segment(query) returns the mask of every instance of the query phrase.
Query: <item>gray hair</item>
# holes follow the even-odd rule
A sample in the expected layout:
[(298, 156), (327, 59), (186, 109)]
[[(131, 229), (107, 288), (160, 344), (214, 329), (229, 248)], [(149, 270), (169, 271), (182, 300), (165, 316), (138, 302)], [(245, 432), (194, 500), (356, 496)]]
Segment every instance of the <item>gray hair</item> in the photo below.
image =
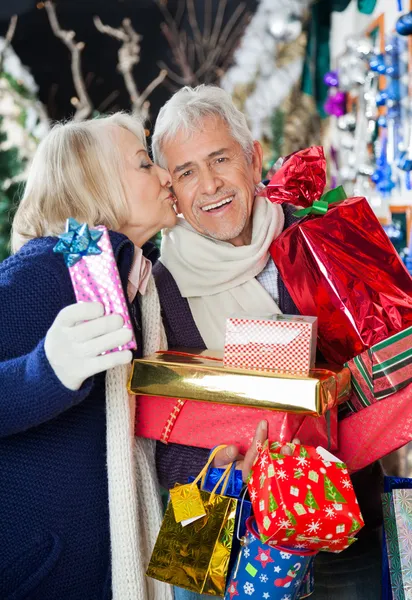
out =
[(182, 131), (188, 134), (201, 130), (202, 126), (201, 122), (203, 118), (211, 116), (219, 117), (227, 123), (233, 137), (242, 147), (248, 160), (251, 161), (253, 150), (253, 138), (248, 126), (244, 114), (236, 108), (230, 95), (219, 87), (208, 85), (199, 85), (198, 87), (192, 88), (188, 86), (184, 87), (174, 94), (170, 99), (161, 109), (157, 118), (152, 140), (152, 149), (155, 162), (164, 168), (168, 168), (162, 150), (162, 145), (173, 138)]

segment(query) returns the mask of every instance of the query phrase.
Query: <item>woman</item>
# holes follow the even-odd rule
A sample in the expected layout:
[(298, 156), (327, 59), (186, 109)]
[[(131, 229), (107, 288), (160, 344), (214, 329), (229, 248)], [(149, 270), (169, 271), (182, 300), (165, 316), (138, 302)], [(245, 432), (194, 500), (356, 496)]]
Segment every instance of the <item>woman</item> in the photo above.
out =
[(132, 356), (129, 351), (101, 354), (126, 343), (131, 337), (119, 315), (104, 316), (100, 303), (76, 304), (68, 271), (60, 254), (53, 253), (57, 235), (63, 232), (68, 216), (90, 225), (107, 225), (135, 328), (139, 355), (159, 349), (165, 343), (157, 295), (151, 275), (151, 261), (156, 260), (157, 250), (147, 241), (163, 227), (172, 227), (176, 222), (168, 172), (152, 164), (147, 152), (143, 127), (134, 118), (120, 113), (110, 117), (81, 123), (73, 122), (55, 126), (39, 147), (29, 173), (25, 191), (13, 223), (12, 247), (16, 253), (0, 265), (0, 463), (0, 597), (4, 600), (109, 600), (168, 600), (173, 597), (170, 587), (145, 577), (144, 572), (162, 519), (152, 442), (138, 438), (133, 456), (132, 441), (133, 410), (126, 393), (126, 376)]

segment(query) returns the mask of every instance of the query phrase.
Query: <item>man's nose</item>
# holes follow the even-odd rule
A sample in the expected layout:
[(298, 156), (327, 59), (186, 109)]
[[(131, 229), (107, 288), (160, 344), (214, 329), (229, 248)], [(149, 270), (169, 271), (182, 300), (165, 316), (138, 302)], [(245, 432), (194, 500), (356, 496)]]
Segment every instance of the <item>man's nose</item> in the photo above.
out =
[(200, 189), (201, 193), (209, 195), (213, 195), (223, 184), (222, 180), (218, 177), (216, 173), (209, 169), (203, 169), (200, 175)]

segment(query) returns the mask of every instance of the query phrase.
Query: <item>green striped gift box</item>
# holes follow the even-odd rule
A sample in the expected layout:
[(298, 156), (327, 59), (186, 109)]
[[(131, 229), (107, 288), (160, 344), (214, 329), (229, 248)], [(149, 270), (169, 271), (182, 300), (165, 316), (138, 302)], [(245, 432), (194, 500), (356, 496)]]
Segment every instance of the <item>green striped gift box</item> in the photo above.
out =
[(345, 364), (350, 369), (352, 377), (352, 388), (354, 393), (348, 401), (343, 405), (342, 409), (345, 413), (350, 412), (356, 412), (393, 394), (412, 383), (412, 326), (373, 346)]

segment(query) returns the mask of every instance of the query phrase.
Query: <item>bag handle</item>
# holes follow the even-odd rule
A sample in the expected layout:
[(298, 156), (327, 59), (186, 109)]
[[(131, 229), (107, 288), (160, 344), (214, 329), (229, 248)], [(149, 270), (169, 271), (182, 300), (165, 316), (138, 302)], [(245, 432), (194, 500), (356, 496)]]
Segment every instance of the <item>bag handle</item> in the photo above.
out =
[[(204, 477), (205, 477), (211, 464), (217, 453), (222, 449), (226, 448), (226, 445), (220, 445), (213, 449), (209, 456), (208, 460), (206, 464), (192, 483), (191, 485), (194, 486)], [(223, 489), (227, 488), (233, 463), (228, 464), (221, 477), (212, 490), (210, 500), (212, 501), (221, 483), (225, 480), (225, 486), (224, 484)]]
[[(229, 478), (226, 481), (224, 486), (222, 486), (221, 495), (226, 495), (228, 489), (232, 479), (234, 478), (236, 469), (236, 462), (238, 461), (233, 461), (231, 465), (231, 469)], [(204, 489), (206, 482), (206, 480), (212, 468), (212, 466), (210, 463), (207, 469), (207, 470), (203, 475), (201, 480), (200, 487), (202, 489)], [(213, 448), (211, 452), (213, 452)]]

